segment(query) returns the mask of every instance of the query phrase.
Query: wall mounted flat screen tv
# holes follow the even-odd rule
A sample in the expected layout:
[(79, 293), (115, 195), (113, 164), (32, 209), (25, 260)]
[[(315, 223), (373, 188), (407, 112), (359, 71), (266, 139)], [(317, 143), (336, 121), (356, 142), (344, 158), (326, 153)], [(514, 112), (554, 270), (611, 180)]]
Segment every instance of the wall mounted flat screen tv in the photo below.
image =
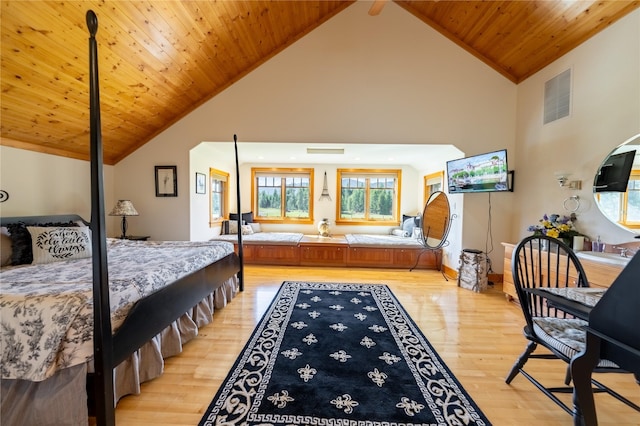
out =
[(449, 161), (446, 163), (449, 194), (463, 193), (486, 192), (496, 192), (511, 191), (509, 183), (509, 171), (507, 161), (507, 151), (505, 149)]
[(594, 192), (626, 192), (628, 183), (635, 158), (636, 150), (633, 150), (609, 156), (601, 166), (594, 180)]

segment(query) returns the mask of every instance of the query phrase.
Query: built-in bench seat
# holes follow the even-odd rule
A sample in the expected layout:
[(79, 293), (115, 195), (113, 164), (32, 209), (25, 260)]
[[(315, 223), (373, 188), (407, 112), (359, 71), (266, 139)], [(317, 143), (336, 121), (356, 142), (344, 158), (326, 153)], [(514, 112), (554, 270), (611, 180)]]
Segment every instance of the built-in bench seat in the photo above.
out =
[[(282, 232), (257, 232), (257, 233), (242, 235), (243, 245), (265, 244), (272, 245), (290, 245), (297, 246), (304, 236), (302, 233)], [(238, 240), (238, 234), (231, 234), (229, 235), (219, 235), (214, 239), (228, 241), (237, 244)]]
[[(366, 234), (350, 234), (325, 238), (314, 235), (306, 235), (299, 233), (273, 232), (261, 232), (242, 236), (244, 263), (253, 264), (323, 266), (405, 268), (438, 269), (441, 261), (441, 250), (427, 250), (417, 239), (390, 235)], [(238, 236), (234, 234), (215, 237), (234, 243), (237, 251)]]

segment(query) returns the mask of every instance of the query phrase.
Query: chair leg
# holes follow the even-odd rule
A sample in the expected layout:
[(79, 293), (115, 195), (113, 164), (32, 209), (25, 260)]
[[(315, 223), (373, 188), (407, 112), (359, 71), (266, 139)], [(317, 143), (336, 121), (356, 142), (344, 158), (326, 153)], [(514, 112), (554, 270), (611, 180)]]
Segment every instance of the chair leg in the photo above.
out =
[(529, 358), (532, 353), (533, 353), (537, 346), (537, 342), (530, 341), (527, 346), (525, 350), (516, 361), (504, 382), (510, 384), (511, 382), (523, 367)]
[(570, 366), (568, 363), (567, 366), (565, 377), (565, 382), (564, 380), (565, 385), (569, 386), (570, 385), (572, 380)]

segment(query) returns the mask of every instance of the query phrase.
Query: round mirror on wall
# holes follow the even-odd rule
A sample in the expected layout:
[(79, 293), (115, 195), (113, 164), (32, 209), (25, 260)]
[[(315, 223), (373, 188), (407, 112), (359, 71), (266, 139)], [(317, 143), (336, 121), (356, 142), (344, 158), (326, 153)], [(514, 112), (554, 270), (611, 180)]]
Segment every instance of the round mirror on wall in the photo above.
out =
[(631, 232), (640, 233), (640, 133), (617, 147), (609, 154), (601, 164), (595, 176), (593, 190), (596, 204), (605, 217), (615, 224)]
[(447, 236), (449, 232), (451, 220), (450, 217), (450, 205), (447, 195), (441, 191), (436, 191), (431, 194), (425, 204), (422, 216), (422, 221), (421, 225), (422, 231), (422, 239), (425, 246), (429, 249), (439, 249), (445, 245)]

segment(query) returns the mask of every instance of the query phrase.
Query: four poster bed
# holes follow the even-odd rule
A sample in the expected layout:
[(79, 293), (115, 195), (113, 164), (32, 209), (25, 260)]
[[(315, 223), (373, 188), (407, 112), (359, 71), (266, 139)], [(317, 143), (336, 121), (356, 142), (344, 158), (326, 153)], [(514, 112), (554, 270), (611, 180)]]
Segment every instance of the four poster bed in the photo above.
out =
[[(0, 219), (0, 225), (15, 229), (16, 224), (29, 230), (34, 242), (53, 241), (46, 248), (47, 255), (65, 257), (68, 252), (80, 252), (81, 258), (20, 265), (3, 268), (0, 274), (2, 285), (0, 304), (2, 311), (2, 424), (44, 424), (68, 425), (88, 424), (87, 397), (93, 401), (91, 385), (87, 396), (86, 382), (93, 377), (93, 345), (92, 260), (84, 239), (75, 239), (71, 248), (66, 242), (56, 245), (55, 232), (64, 232), (67, 239), (76, 234), (89, 235), (86, 226), (72, 227), (33, 227), (28, 225), (82, 221), (77, 215), (60, 216), (8, 218)], [(166, 242), (107, 239), (111, 325), (113, 332), (114, 402), (124, 395), (140, 393), (140, 383), (162, 375), (164, 364), (163, 359), (180, 353), (184, 344), (197, 335), (199, 328), (211, 322), (214, 309), (223, 307), (236, 294), (238, 263), (231, 244), (225, 243), (178, 241)], [(33, 253), (34, 262), (42, 260), (39, 254)]]
[[(88, 402), (98, 425), (115, 425), (114, 406), (121, 396), (139, 392), (140, 383), (163, 374), (163, 359), (181, 352), (182, 344), (197, 335), (198, 328), (211, 322), (214, 308), (224, 306), (242, 287), (242, 258), (234, 253), (233, 244), (227, 242), (155, 241), (143, 242), (106, 238), (96, 43), (97, 17), (90, 10), (87, 14), (87, 25), (90, 31), (91, 191), (91, 220), (89, 224), (77, 215), (1, 218), (0, 225), (11, 229), (11, 239), (20, 233), (30, 236), (31, 259), (0, 270), (2, 289), (0, 296), (2, 346), (1, 417), (3, 425), (88, 425)], [(13, 245), (12, 249), (22, 251), (26, 247)]]

